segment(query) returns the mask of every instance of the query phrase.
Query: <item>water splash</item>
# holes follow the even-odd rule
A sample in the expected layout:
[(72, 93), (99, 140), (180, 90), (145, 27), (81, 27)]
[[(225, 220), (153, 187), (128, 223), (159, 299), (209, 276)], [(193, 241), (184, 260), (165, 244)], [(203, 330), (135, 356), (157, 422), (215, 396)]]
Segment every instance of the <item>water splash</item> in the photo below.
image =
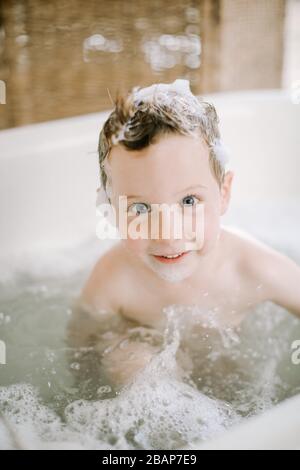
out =
[[(280, 401), (300, 392), (300, 378), (290, 360), (290, 344), (300, 336), (300, 323), (285, 311), (271, 303), (266, 303), (253, 311), (237, 330), (220, 324), (218, 310), (203, 310), (196, 306), (170, 305), (164, 309), (164, 319), (159, 330), (104, 315), (101, 333), (101, 346), (97, 348), (69, 348), (65, 342), (65, 327), (70, 317), (70, 301), (74, 298), (86, 275), (84, 271), (75, 275), (71, 268), (54, 275), (54, 267), (44, 277), (39, 269), (36, 274), (26, 275), (22, 272), (14, 281), (10, 279), (1, 286), (1, 334), (9, 349), (9, 362), (1, 371), (0, 406), (0, 448), (82, 448), (87, 449), (176, 448), (223, 433), (233, 424), (270, 408)], [(156, 352), (144, 368), (124, 386), (117, 388), (107, 381), (102, 367), (103, 351), (119, 332), (126, 335), (129, 343), (139, 343), (155, 348)], [(128, 343), (124, 340), (117, 343), (123, 356)]]

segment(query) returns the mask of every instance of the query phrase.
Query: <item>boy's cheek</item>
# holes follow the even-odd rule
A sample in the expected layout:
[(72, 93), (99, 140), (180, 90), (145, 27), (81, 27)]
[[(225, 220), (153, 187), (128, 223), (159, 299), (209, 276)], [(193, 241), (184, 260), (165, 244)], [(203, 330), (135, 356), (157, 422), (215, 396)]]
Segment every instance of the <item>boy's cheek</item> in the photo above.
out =
[(204, 226), (204, 238), (203, 249), (204, 251), (208, 251), (215, 243), (219, 235), (220, 229), (220, 218), (217, 213), (216, 211), (208, 211), (205, 213)]
[(128, 250), (130, 250), (130, 251), (138, 256), (144, 254), (147, 250), (148, 245), (148, 241), (147, 240), (137, 239), (128, 238), (124, 240), (123, 241), (123, 242)]

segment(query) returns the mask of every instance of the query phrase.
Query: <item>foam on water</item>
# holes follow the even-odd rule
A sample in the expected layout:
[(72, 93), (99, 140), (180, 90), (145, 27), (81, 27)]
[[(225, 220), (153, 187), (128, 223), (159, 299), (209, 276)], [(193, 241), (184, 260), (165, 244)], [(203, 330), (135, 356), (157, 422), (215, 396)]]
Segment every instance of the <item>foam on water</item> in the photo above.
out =
[[(48, 448), (119, 449), (143, 448), (150, 449), (173, 449), (218, 435), (243, 418), (268, 409), (281, 399), (296, 393), (300, 385), (300, 379), (295, 386), (281, 377), (279, 369), (291, 337), (299, 323), (273, 304), (267, 304), (254, 314), (251, 322), (247, 321), (239, 331), (221, 328), (214, 312), (204, 312), (196, 307), (170, 306), (165, 309), (167, 323), (161, 332), (152, 333), (151, 329), (128, 326), (128, 337), (143, 338), (148, 342), (158, 344), (160, 335), (160, 350), (134, 380), (120, 389), (115, 390), (97, 376), (91, 377), (95, 367), (96, 355), (86, 361), (85, 350), (71, 350), (71, 359), (66, 363), (65, 355), (66, 348), (59, 344), (51, 350), (49, 343), (41, 347), (33, 342), (38, 360), (32, 355), (27, 343), (28, 362), (23, 364), (28, 373), (23, 376), (28, 381), (0, 387), (0, 412), (3, 417), (0, 427), (1, 448), (44, 449)], [(25, 291), (48, 301), (50, 297), (55, 305), (58, 292), (54, 288), (38, 289), (31, 281), (30, 287), (26, 286)], [(15, 304), (16, 317), (11, 324), (24, 331), (24, 325)], [(44, 317), (48, 312), (39, 312), (27, 319), (31, 328), (37, 323), (40, 314)], [(80, 385), (71, 379), (74, 369), (84, 374), (80, 380)], [(67, 318), (61, 310), (52, 310), (54, 325), (59, 314)], [(13, 382), (22, 375), (18, 371), (14, 377), (6, 377), (7, 382)], [(14, 331), (13, 337), (21, 342), (20, 332)], [(27, 299), (22, 293), (22, 313)], [(49, 322), (43, 317), (43, 325), (48, 325), (48, 342)], [(61, 285), (64, 292), (68, 292), (67, 285)], [(5, 329), (10, 330), (12, 326), (7, 323)], [(112, 325), (108, 324), (106, 334)]]
[[(41, 395), (42, 386), (34, 387), (28, 383), (18, 384), (0, 388), (0, 410), (3, 416), (1, 441), (3, 448), (70, 448), (74, 447), (98, 449), (113, 448), (119, 449), (142, 448), (177, 448), (199, 439), (207, 439), (225, 430), (227, 426), (237, 421), (238, 417), (229, 404), (210, 398), (201, 392), (185, 378), (185, 372), (177, 361), (176, 354), (179, 348), (181, 335), (178, 326), (178, 308), (170, 306), (166, 311), (167, 325), (162, 336), (161, 352), (155, 356), (147, 367), (130, 383), (114, 394), (113, 398), (105, 398), (105, 392), (112, 391), (107, 385), (97, 389), (97, 393), (104, 394), (104, 400), (72, 400), (70, 404), (60, 406), (60, 410), (55, 410), (52, 403), (45, 404)], [(59, 358), (46, 349), (46, 356), (50, 366), (49, 376)], [(130, 329), (136, 336), (145, 337), (145, 327)], [(78, 366), (77, 371), (81, 366), (81, 351), (74, 351)], [(69, 396), (78, 391), (64, 385), (64, 390)], [(146, 338), (151, 341), (151, 329)]]

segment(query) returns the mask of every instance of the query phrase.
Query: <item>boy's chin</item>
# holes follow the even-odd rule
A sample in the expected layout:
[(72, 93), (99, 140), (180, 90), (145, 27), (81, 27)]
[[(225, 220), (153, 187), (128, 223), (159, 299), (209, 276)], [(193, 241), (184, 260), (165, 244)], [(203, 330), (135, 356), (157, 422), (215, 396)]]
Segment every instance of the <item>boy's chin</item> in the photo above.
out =
[(184, 262), (176, 264), (165, 265), (160, 262), (150, 255), (142, 255), (142, 260), (147, 266), (149, 268), (158, 276), (162, 279), (168, 282), (173, 283), (179, 282), (183, 281), (192, 275), (196, 268), (196, 263), (191, 262), (187, 263)]

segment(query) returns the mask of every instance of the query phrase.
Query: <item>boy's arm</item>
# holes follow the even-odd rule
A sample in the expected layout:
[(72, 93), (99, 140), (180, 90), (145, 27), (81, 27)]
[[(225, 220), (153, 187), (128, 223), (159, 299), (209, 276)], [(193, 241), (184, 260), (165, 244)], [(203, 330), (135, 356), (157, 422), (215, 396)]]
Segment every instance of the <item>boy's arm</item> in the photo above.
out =
[[(125, 319), (121, 314), (116, 299), (120, 287), (118, 284), (119, 280), (114, 276), (106, 260), (101, 260), (96, 265), (84, 287), (79, 298), (75, 300), (72, 310), (72, 314), (67, 327), (67, 337), (68, 345), (73, 348), (91, 347), (100, 354), (99, 359), (108, 381), (115, 386), (122, 386), (129, 382), (136, 374), (140, 370), (145, 367), (157, 350), (148, 344), (136, 341), (128, 340), (128, 328), (137, 326), (135, 322)], [(123, 340), (127, 340), (122, 348), (118, 347)]]
[(121, 315), (112, 311), (102, 310), (102, 313), (97, 316), (88, 311), (79, 298), (72, 309), (72, 316), (67, 327), (68, 345), (74, 348), (78, 348), (83, 347), (92, 348), (95, 353), (99, 354), (99, 364), (109, 384), (115, 387), (122, 387), (131, 381), (139, 371), (143, 369), (157, 352), (159, 352), (159, 348), (153, 346), (147, 343), (129, 339), (127, 330), (130, 325), (124, 326)]
[(300, 318), (300, 267), (297, 263), (287, 256), (275, 250), (268, 250), (262, 257), (257, 259), (262, 283), (266, 298), (283, 307)]
[(103, 331), (103, 326), (108, 324), (109, 316), (113, 318), (118, 316), (114, 314), (117, 310), (110, 287), (113, 282), (113, 275), (109, 280), (107, 269), (108, 267), (106, 258), (101, 258), (95, 265), (86, 282), (78, 298), (74, 300), (71, 311), (72, 313), (67, 326), (67, 338), (70, 345), (74, 347), (87, 347), (95, 343)]

